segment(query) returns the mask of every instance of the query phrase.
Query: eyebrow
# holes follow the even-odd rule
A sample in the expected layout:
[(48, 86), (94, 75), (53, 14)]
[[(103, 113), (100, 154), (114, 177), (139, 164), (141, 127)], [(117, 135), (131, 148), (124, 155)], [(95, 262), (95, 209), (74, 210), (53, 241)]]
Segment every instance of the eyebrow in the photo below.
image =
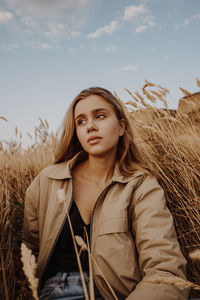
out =
[[(98, 113), (100, 111), (104, 111), (108, 112), (108, 110), (104, 108), (100, 108), (92, 110), (92, 113)], [(75, 120), (76, 120), (85, 115), (86, 114), (83, 113), (79, 114), (76, 118), (75, 116)]]

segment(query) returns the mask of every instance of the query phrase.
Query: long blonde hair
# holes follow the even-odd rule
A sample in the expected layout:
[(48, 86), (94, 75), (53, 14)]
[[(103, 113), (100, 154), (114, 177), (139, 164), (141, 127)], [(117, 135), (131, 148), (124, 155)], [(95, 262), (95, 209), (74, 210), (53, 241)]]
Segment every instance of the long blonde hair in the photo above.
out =
[(55, 163), (59, 163), (70, 159), (83, 149), (77, 137), (75, 127), (74, 114), (74, 110), (77, 103), (81, 100), (91, 95), (96, 95), (100, 96), (110, 103), (114, 110), (118, 120), (124, 119), (126, 124), (124, 134), (119, 139), (117, 151), (117, 156), (118, 168), (121, 174), (127, 176), (131, 175), (135, 170), (141, 170), (145, 172), (145, 173), (149, 173), (148, 169), (145, 166), (145, 162), (143, 162), (137, 147), (134, 141), (133, 134), (129, 120), (127, 115), (123, 106), (117, 98), (109, 91), (103, 88), (99, 87), (91, 87), (80, 92), (73, 101), (70, 106), (65, 116), (63, 123), (61, 135), (58, 144), (55, 155)]

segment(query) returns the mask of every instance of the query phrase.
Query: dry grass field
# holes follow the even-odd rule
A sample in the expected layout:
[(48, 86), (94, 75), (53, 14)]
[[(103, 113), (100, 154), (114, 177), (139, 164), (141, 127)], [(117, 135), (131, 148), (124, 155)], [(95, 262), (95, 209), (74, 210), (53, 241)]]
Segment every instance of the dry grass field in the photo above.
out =
[[(179, 242), (184, 255), (188, 262), (187, 270), (188, 280), (200, 286), (200, 262), (197, 257), (194, 261), (189, 255), (191, 251), (200, 248), (200, 135), (199, 127), (200, 123), (200, 99), (189, 97), (189, 93), (182, 88), (187, 106), (193, 108), (188, 112), (180, 109), (173, 111), (168, 109), (166, 98), (169, 90), (146, 81), (141, 91), (132, 93), (128, 91), (131, 100), (125, 105), (133, 126), (134, 136), (147, 165), (154, 169), (155, 174), (166, 193), (167, 204), (172, 213)], [(57, 135), (50, 132), (47, 121), (40, 120), (40, 126), (35, 129), (35, 136), (29, 136), (33, 143), (27, 149), (23, 149), (20, 143), (21, 133), (16, 129), (16, 138), (19, 142), (6, 144), (0, 141), (0, 299), (4, 300), (32, 299), (31, 293), (28, 287), (27, 281), (23, 273), (20, 252), (23, 217), (24, 196), (27, 188), (33, 179), (42, 168), (52, 163), (57, 139)], [(200, 296), (199, 290), (192, 289), (191, 296)], [(157, 103), (164, 104), (164, 109), (158, 109)], [(2, 116), (0, 122), (6, 122), (6, 119)], [(197, 79), (198, 88), (200, 83)]]

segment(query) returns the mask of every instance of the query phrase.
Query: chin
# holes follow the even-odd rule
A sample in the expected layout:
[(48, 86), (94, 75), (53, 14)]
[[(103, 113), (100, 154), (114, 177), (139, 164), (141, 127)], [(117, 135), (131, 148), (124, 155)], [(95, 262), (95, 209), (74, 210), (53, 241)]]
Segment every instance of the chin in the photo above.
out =
[(103, 156), (113, 155), (111, 156), (115, 155), (116, 151), (116, 148), (112, 149), (114, 148), (110, 149), (111, 148), (107, 149), (98, 149), (91, 151), (91, 148), (90, 151), (87, 151), (88, 155), (99, 157), (105, 157)]

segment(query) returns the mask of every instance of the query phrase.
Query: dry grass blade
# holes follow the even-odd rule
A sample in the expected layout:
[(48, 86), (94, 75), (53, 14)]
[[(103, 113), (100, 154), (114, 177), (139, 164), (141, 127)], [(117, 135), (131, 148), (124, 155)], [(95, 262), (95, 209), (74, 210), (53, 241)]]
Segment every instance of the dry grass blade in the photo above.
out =
[(144, 97), (142, 97), (140, 93), (137, 91), (135, 91), (135, 94), (139, 99), (142, 105), (147, 108), (152, 106), (150, 106), (150, 105), (145, 102)]
[(115, 300), (119, 300), (118, 299), (113, 289), (110, 284), (106, 278), (104, 274), (94, 259), (92, 255), (91, 254), (91, 258), (101, 274), (105, 281), (108, 286), (108, 287), (110, 290)]
[(160, 96), (166, 96), (167, 94), (167, 92), (163, 90), (159, 89), (158, 88), (158, 92), (162, 95)]
[(3, 144), (1, 140), (0, 142), (0, 151), (4, 150), (3, 149)]
[(155, 84), (150, 82), (149, 81), (145, 79), (145, 83), (142, 88), (143, 93), (144, 93), (146, 88), (151, 86), (155, 86)]
[(167, 107), (168, 109), (168, 106), (167, 101), (162, 97), (165, 96), (166, 96), (166, 92), (159, 90), (159, 92), (152, 90), (149, 91), (156, 96), (162, 103), (163, 101), (163, 103), (166, 109)]
[(40, 117), (38, 118), (43, 128), (47, 128), (46, 127), (42, 119)]
[(162, 94), (157, 91), (153, 90), (150, 90), (148, 91), (158, 97), (162, 96)]
[(113, 93), (114, 97), (120, 101), (121, 103), (121, 100), (117, 93), (116, 92), (115, 90)]
[(40, 129), (39, 128), (35, 126), (35, 132), (39, 132), (37, 133), (42, 134)]
[(9, 300), (8, 291), (6, 279), (6, 277), (3, 258), (2, 252), (0, 247), (1, 264), (3, 278), (4, 288), (6, 299), (7, 300)]
[(38, 300), (37, 290), (38, 288), (38, 278), (35, 277), (36, 270), (37, 266), (35, 258), (30, 249), (29, 250), (23, 242), (21, 245), (21, 255), (22, 255), (21, 259), (23, 263), (23, 269), (25, 274), (28, 279), (30, 287), (32, 291), (34, 299)]
[(143, 280), (146, 282), (155, 283), (162, 283), (175, 285), (175, 286), (187, 289), (191, 288), (196, 290), (200, 290), (200, 286), (192, 282), (188, 281), (176, 276), (171, 276), (167, 277), (160, 277), (151, 279), (147, 279)]
[(153, 86), (151, 87), (155, 86), (155, 84), (151, 82), (149, 82), (149, 81), (145, 79), (145, 85), (143, 86)]
[(194, 250), (189, 253), (189, 257), (193, 260), (199, 260), (200, 262), (200, 249), (196, 249)]
[(5, 117), (1, 116), (0, 115), (0, 119), (1, 119), (7, 122), (8, 121)]
[(18, 129), (16, 125), (15, 130), (15, 134), (17, 137), (18, 131)]
[(34, 130), (35, 136), (37, 139), (37, 135), (38, 137), (36, 126)]
[(89, 241), (86, 228), (84, 226), (84, 231), (86, 236), (87, 242), (87, 246), (86, 244), (80, 236), (75, 236), (75, 237), (77, 244), (82, 248), (80, 249), (87, 250), (88, 252), (89, 269), (89, 284), (90, 294), (90, 298), (91, 300), (95, 300), (94, 286), (93, 277), (92, 269), (91, 260), (90, 250)]
[(31, 134), (27, 132), (28, 137), (32, 140), (32, 138)]
[(180, 91), (181, 90), (185, 96), (190, 96), (192, 94), (190, 92), (183, 88), (179, 87)]
[[(89, 300), (89, 298), (88, 294), (85, 280), (81, 263), (79, 255), (78, 250), (76, 243), (76, 241), (73, 229), (71, 222), (70, 217), (67, 211), (67, 216), (71, 233), (72, 235), (73, 242), (75, 251), (78, 264), (79, 269), (80, 271), (80, 275), (83, 287), (85, 299), (88, 300)], [(57, 192), (57, 194), (59, 201), (64, 201), (66, 196), (65, 195), (65, 191), (62, 189), (58, 189)]]
[(150, 94), (151, 93), (146, 92), (146, 96), (151, 102), (155, 103), (156, 102), (156, 98)]
[(158, 88), (159, 88), (167, 94), (169, 94), (169, 90), (168, 89), (163, 87), (159, 85), (158, 84)]
[(129, 101), (125, 103), (125, 104), (133, 106), (134, 108), (138, 108), (138, 105), (134, 102), (130, 100)]
[[(78, 236), (76, 236), (76, 240), (79, 246), (84, 247), (86, 249), (87, 249), (89, 256), (89, 260), (90, 264), (89, 266), (92, 273), (91, 259), (92, 259), (94, 263), (97, 267), (108, 286), (108, 287), (110, 290), (115, 300), (118, 300), (118, 298), (117, 298), (115, 293), (105, 276), (102, 271), (97, 264), (92, 255), (90, 251), (89, 244), (89, 242), (86, 229), (85, 229), (87, 240), (88, 247), (87, 245), (86, 247), (86, 245), (82, 238)], [(92, 283), (93, 285), (93, 280)], [(90, 279), (91, 281), (91, 278)]]
[(140, 103), (140, 102), (137, 97), (135, 97), (126, 87), (125, 89), (130, 96), (137, 102)]
[(89, 282), (90, 294), (91, 300), (95, 299), (94, 285), (93, 276), (92, 266), (91, 255), (90, 249), (89, 240), (86, 228), (84, 227), (87, 243), (88, 258), (89, 262)]
[(197, 77), (196, 79), (196, 82), (198, 87), (200, 87), (200, 81)]
[(48, 129), (49, 127), (48, 121), (45, 119), (46, 128)]

